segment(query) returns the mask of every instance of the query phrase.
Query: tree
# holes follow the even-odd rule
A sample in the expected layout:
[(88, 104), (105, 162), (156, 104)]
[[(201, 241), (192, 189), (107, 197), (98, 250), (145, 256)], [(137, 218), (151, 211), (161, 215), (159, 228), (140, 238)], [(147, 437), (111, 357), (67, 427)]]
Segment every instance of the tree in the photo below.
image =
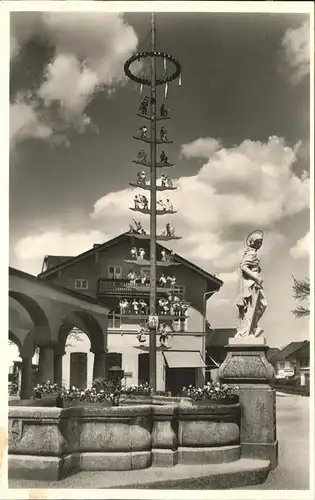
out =
[(302, 317), (309, 316), (310, 312), (309, 300), (310, 294), (310, 284), (309, 277), (301, 280), (296, 279), (293, 275), (293, 298), (299, 302), (304, 302), (304, 304), (306, 300), (307, 305), (303, 304), (299, 305), (292, 311), (294, 315), (298, 318)]
[(67, 339), (66, 346), (67, 347), (73, 347), (73, 345), (71, 342), (71, 341), (82, 342), (84, 337), (84, 332), (75, 327), (70, 331), (70, 332)]

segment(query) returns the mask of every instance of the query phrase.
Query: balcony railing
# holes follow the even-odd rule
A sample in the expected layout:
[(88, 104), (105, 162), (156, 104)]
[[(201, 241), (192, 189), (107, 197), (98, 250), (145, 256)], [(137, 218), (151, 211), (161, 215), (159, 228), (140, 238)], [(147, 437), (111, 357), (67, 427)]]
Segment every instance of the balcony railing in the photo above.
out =
[[(138, 326), (139, 324), (144, 323), (149, 319), (149, 312), (148, 309), (145, 313), (133, 314), (121, 314), (118, 312), (109, 316), (108, 325), (108, 330), (122, 329), (134, 326)], [(169, 315), (159, 315), (159, 320), (162, 324), (163, 322), (170, 323), (179, 322), (185, 332), (187, 325), (188, 316), (176, 315), (167, 314)]]
[[(133, 297), (145, 295), (149, 295), (150, 291), (150, 283), (144, 284), (130, 284), (130, 281), (126, 279), (108, 279), (100, 278), (98, 285), (98, 295), (128, 296)], [(176, 285), (172, 287), (167, 286), (167, 285), (163, 287), (159, 286), (159, 282), (157, 280), (157, 294), (162, 295), (166, 294), (171, 292), (179, 296), (183, 296), (185, 292), (185, 287), (180, 285)]]

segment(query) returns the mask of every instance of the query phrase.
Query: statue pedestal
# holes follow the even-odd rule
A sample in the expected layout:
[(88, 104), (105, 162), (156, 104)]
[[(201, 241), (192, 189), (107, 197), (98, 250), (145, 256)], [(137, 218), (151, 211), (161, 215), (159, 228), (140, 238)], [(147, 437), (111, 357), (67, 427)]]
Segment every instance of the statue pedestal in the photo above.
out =
[(276, 391), (270, 387), (270, 382), (274, 375), (274, 368), (267, 359), (265, 354), (268, 348), (263, 337), (259, 337), (255, 339), (231, 338), (227, 347), (227, 356), (217, 372), (221, 383), (234, 384), (239, 388), (235, 391), (239, 396), (242, 410), (240, 436), (242, 457), (249, 458), (265, 459), (270, 460), (272, 470), (278, 466), (278, 443), (276, 433)]
[(250, 336), (250, 342), (248, 337), (242, 337), (236, 338), (234, 337), (229, 339), (229, 346), (234, 345), (240, 346), (257, 345), (261, 346), (262, 345), (266, 345), (266, 341), (264, 337), (258, 337)]

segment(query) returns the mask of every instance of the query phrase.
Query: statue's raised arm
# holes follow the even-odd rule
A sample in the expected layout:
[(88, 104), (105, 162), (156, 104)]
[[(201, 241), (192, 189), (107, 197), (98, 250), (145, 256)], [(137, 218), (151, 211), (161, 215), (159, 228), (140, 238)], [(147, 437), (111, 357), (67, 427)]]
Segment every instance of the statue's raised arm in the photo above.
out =
[(263, 232), (260, 230), (256, 230), (249, 234), (246, 240), (246, 247), (243, 254), (241, 262), (238, 269), (239, 285), (239, 291), (237, 303), (239, 323), (235, 337), (257, 337), (262, 334), (263, 330), (258, 327), (258, 323), (267, 308), (267, 301), (263, 289), (263, 280), (260, 275), (261, 271), (258, 251), (262, 245), (263, 241)]

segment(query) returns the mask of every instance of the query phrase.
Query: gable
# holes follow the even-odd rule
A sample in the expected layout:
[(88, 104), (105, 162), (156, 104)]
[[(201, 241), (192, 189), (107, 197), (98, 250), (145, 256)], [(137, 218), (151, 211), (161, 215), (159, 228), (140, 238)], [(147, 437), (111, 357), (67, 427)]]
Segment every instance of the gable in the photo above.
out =
[(295, 351), (290, 355), (289, 354), (288, 359), (294, 359), (309, 358), (310, 356), (310, 343), (307, 341), (302, 347)]
[(303, 347), (304, 343), (305, 342), (292, 342), (277, 354), (273, 357), (273, 362), (276, 361), (283, 361), (286, 359), (302, 347)]
[[(97, 254), (101, 255), (104, 252), (113, 247), (118, 248), (128, 243), (128, 249), (131, 247), (130, 236), (124, 233), (102, 244), (96, 245), (91, 249), (76, 256), (65, 260), (59, 263), (54, 267), (46, 270), (38, 275), (38, 278), (43, 279), (50, 277), (52, 277), (60, 271), (76, 265), (80, 262), (82, 262), (88, 258), (93, 257), (94, 259)], [(211, 283), (210, 289), (218, 289), (223, 285), (223, 281), (207, 272), (186, 259), (177, 254), (174, 254), (174, 260), (189, 268), (196, 273), (203, 276), (209, 284)], [(163, 248), (168, 251), (170, 250), (159, 243), (157, 243), (158, 256)], [(126, 259), (126, 254), (121, 257)], [(149, 243), (146, 239), (146, 245)]]

